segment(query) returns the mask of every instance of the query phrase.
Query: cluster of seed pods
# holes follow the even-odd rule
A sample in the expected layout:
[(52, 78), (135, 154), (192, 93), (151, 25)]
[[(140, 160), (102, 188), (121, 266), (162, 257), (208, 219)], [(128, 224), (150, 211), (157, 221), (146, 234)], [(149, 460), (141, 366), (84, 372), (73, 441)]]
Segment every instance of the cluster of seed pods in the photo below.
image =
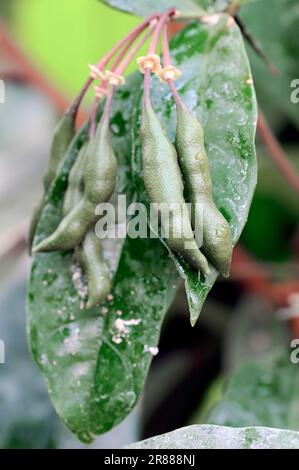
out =
[[(44, 195), (33, 216), (29, 236), (30, 249), (35, 253), (44, 252), (73, 250), (77, 261), (81, 266), (87, 278), (88, 294), (86, 308), (90, 308), (102, 301), (110, 291), (109, 270), (103, 258), (100, 240), (96, 237), (94, 229), (97, 218), (94, 211), (98, 204), (108, 201), (114, 190), (116, 182), (117, 162), (111, 143), (109, 126), (112, 102), (115, 88), (125, 83), (123, 75), (129, 64), (147, 40), (151, 37), (148, 54), (137, 59), (139, 69), (144, 75), (144, 92), (141, 129), (143, 176), (146, 189), (151, 203), (163, 204), (169, 207), (168, 232), (166, 239), (169, 249), (181, 256), (196, 270), (208, 276), (210, 261), (223, 275), (228, 276), (232, 252), (232, 246), (230, 226), (214, 204), (208, 159), (205, 151), (203, 131), (199, 122), (186, 107), (175, 88), (174, 80), (180, 76), (180, 71), (171, 64), (168, 44), (167, 29), (169, 21), (180, 13), (172, 8), (163, 14), (155, 14), (145, 20), (126, 36), (96, 65), (89, 65), (89, 75), (79, 95), (60, 120), (54, 132), (49, 164), (44, 179)], [(34, 244), (36, 226), (45, 202), (45, 195), (55, 178), (59, 166), (76, 134), (76, 118), (80, 104), (94, 80), (99, 80), (99, 84), (94, 86), (95, 98), (89, 122), (89, 133), (70, 172), (64, 200), (62, 218), (55, 231), (47, 238)], [(177, 126), (175, 145), (170, 143), (151, 104), (151, 77), (153, 73), (170, 86), (177, 110)], [(198, 204), (203, 208), (202, 227), (203, 240), (200, 247), (194, 234), (194, 219)], [(186, 182), (191, 202), (195, 207), (190, 216), (184, 197), (183, 176)], [(99, 101), (106, 99), (103, 114), (98, 124), (96, 118)], [(163, 67), (156, 52), (160, 37), (163, 45)]]

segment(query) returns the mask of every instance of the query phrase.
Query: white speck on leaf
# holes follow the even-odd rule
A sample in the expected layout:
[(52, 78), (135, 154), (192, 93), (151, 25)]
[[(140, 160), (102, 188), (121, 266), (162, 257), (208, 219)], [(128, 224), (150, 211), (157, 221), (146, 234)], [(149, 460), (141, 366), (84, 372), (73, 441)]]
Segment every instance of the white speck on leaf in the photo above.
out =
[(144, 348), (144, 352), (148, 352), (154, 356), (155, 356), (159, 353), (159, 349), (158, 347), (145, 345)]
[(125, 338), (129, 335), (130, 331), (129, 327), (139, 325), (142, 319), (138, 319), (124, 320), (120, 318), (119, 318), (115, 320), (115, 321), (112, 328), (112, 341), (117, 344), (120, 344), (123, 340)]

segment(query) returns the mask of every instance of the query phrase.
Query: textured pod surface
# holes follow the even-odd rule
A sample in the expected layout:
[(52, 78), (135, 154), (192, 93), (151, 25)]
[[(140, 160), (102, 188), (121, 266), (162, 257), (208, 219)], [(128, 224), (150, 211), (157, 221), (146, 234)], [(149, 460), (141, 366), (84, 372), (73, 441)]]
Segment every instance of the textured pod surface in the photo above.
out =
[(83, 196), (78, 205), (62, 219), (54, 233), (37, 245), (33, 247), (33, 252), (39, 252), (62, 251), (70, 250), (76, 247), (83, 239), (88, 230), (93, 223), (95, 223), (98, 217), (95, 214), (95, 206), (87, 198)]
[[(149, 196), (150, 202), (156, 204), (164, 204), (167, 212), (169, 209), (169, 219), (166, 214), (162, 215), (162, 224), (165, 230), (167, 243), (170, 249), (183, 256), (196, 270), (209, 274), (207, 261), (198, 248), (194, 238), (190, 220), (185, 205), (182, 177), (179, 167), (176, 152), (174, 146), (170, 144), (159, 122), (155, 113), (150, 105), (144, 105), (142, 120), (142, 150), (143, 172), (144, 183)], [(164, 217), (167, 217), (168, 227), (165, 227)]]
[(109, 120), (104, 117), (99, 124), (94, 139), (91, 140), (88, 147), (86, 162), (84, 170), (84, 193), (88, 200), (96, 205), (109, 199), (114, 190), (116, 181), (117, 161), (111, 142), (109, 123)]
[(67, 189), (65, 193), (63, 205), (63, 215), (65, 216), (72, 211), (75, 206), (78, 205), (83, 195), (83, 176), (86, 154), (87, 143), (84, 143), (79, 152), (75, 162), (69, 174), (68, 181)]
[(180, 165), (185, 178), (191, 203), (195, 203), (192, 215), (198, 221), (202, 220), (202, 226), (198, 227), (202, 232), (202, 244), (201, 248), (203, 252), (219, 271), (226, 277), (229, 273), (230, 264), (232, 255), (232, 248), (231, 229), (228, 223), (216, 206), (213, 200), (212, 187), (208, 160), (204, 145), (204, 135), (202, 127), (197, 119), (183, 106), (179, 105), (177, 109), (176, 147), (178, 154)]
[(44, 205), (44, 199), (43, 197), (35, 207), (34, 207), (30, 222), (28, 233), (28, 250), (30, 256), (31, 252), (35, 235), (38, 222)]
[[(104, 300), (111, 288), (109, 269), (103, 257), (101, 243), (94, 233), (94, 226), (87, 233), (82, 243), (75, 248), (75, 256), (78, 262), (83, 269), (87, 280), (88, 290), (88, 299), (85, 308), (89, 309)], [(69, 174), (67, 191), (66, 191), (63, 204), (63, 212), (66, 216), (75, 206), (79, 204), (83, 194), (84, 185), (83, 184), (83, 178), (86, 155), (86, 149), (88, 144), (85, 143), (80, 150), (77, 158)], [(79, 270), (77, 275), (80, 275)]]
[(110, 276), (108, 267), (103, 257), (101, 243), (95, 234), (94, 229), (90, 229), (87, 233), (82, 243), (82, 247), (79, 247), (79, 252), (77, 255), (83, 267), (85, 275), (86, 275), (88, 284), (88, 300), (86, 304), (86, 308), (89, 309), (102, 302), (109, 293), (111, 289)]
[(60, 119), (57, 124), (54, 133), (50, 153), (50, 157), (49, 164), (43, 179), (45, 191), (47, 191), (55, 176), (59, 165), (61, 162), (74, 136), (75, 132), (75, 118), (74, 113), (66, 112)]
[[(60, 119), (55, 128), (50, 153), (50, 158), (46, 172), (43, 179), (44, 187), (44, 192), (46, 193), (55, 177), (59, 165), (64, 157), (71, 142), (75, 134), (75, 118), (74, 113), (66, 112)], [(28, 236), (28, 244), (30, 253), (32, 247), (37, 225), (45, 202), (44, 194), (35, 208), (31, 219)]]
[[(239, 27), (226, 15), (218, 15), (218, 21), (211, 25), (194, 23), (184, 30), (171, 43), (171, 55), (174, 65), (184, 72), (176, 83), (178, 91), (186, 105), (202, 124), (205, 136), (205, 146), (208, 157), (213, 189), (213, 199), (217, 207), (229, 223), (232, 231), (232, 243), (236, 243), (246, 222), (256, 183), (257, 173), (256, 157), (254, 144), (257, 115), (256, 101), (251, 73)], [(192, 269), (178, 257), (173, 257), (174, 262), (185, 282), (192, 324), (196, 322), (207, 295), (218, 276), (217, 269), (211, 269), (211, 274), (205, 279), (199, 279)], [(151, 95), (153, 107), (170, 140), (175, 142), (176, 122), (176, 109), (168, 88), (153, 77), (152, 91)], [(139, 102), (136, 106), (134, 121), (134, 149), (132, 165), (139, 196), (139, 200), (147, 204), (148, 200), (142, 177), (142, 156), (140, 135), (142, 90)]]
[(69, 212), (62, 220), (52, 235), (33, 248), (33, 252), (41, 252), (70, 250), (76, 247), (82, 240), (89, 229), (96, 221), (98, 217), (95, 213), (97, 205), (108, 200), (113, 192), (115, 187), (117, 164), (116, 158), (111, 144), (110, 137), (109, 123), (107, 119), (102, 119), (99, 125), (94, 139), (90, 140), (86, 150), (83, 179), (84, 187), (84, 193), (80, 203)]

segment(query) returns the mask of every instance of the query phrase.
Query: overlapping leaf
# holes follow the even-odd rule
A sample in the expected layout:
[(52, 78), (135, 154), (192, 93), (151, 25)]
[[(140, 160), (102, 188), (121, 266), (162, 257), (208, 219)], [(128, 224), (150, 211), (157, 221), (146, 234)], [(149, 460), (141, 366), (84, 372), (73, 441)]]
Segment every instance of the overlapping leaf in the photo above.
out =
[(161, 12), (166, 10), (170, 8), (179, 8), (180, 10), (195, 11), (200, 11), (205, 8), (209, 7), (212, 2), (211, 0), (141, 0), (100, 0), (104, 3), (114, 8), (139, 16), (147, 16), (156, 12)]
[(298, 391), (299, 377), (297, 364), (292, 364), (290, 360), (289, 351), (279, 351), (265, 358), (246, 363), (236, 371), (230, 379), (224, 395), (220, 402), (212, 411), (208, 419), (209, 423), (236, 427), (249, 425), (274, 427), (284, 429), (299, 430), (299, 418), (298, 414), (299, 404)]
[(223, 426), (209, 425), (193, 425), (176, 430), (169, 433), (154, 437), (129, 446), (130, 449), (299, 449), (299, 432), (284, 430), (264, 427), (255, 427), (233, 428)]

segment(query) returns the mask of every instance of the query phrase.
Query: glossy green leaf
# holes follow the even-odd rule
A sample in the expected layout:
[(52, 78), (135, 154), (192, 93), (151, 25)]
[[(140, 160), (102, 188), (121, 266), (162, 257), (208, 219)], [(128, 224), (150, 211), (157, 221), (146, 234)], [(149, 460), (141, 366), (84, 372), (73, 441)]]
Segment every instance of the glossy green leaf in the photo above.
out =
[(194, 425), (186, 427), (142, 441), (127, 447), (130, 449), (223, 449), (299, 449), (299, 432), (263, 427), (254, 427), (234, 428), (212, 425)]
[[(99, 0), (102, 2), (116, 9), (139, 16), (147, 16), (156, 12), (162, 12), (170, 8), (177, 8), (182, 11), (205, 13), (204, 12), (224, 11), (229, 6), (230, 0), (141, 0)], [(240, 7), (247, 4), (258, 0), (237, 0), (236, 2)]]
[[(112, 294), (114, 299), (88, 311), (81, 308), (81, 300), (71, 275), (78, 271), (71, 253), (54, 252), (34, 255), (29, 284), (27, 305), (30, 348), (35, 361), (46, 379), (50, 395), (56, 410), (64, 422), (81, 440), (88, 442), (92, 440), (92, 435), (105, 432), (122, 420), (131, 410), (139, 399), (152, 356), (148, 349), (157, 346), (162, 320), (173, 298), (178, 282), (178, 277), (167, 254), (158, 240), (138, 240), (126, 239), (121, 250), (118, 241), (109, 241), (104, 253), (114, 275)], [(128, 164), (130, 160), (130, 124), (136, 85), (140, 84), (141, 78), (139, 74), (128, 79), (128, 84), (117, 92), (113, 108), (111, 126), (113, 133), (113, 142), (120, 165), (117, 191), (127, 195), (128, 203), (135, 196)], [(52, 232), (60, 221), (62, 206), (62, 199), (67, 183), (68, 174), (77, 154), (86, 130), (85, 127), (74, 141), (47, 196), (47, 201), (38, 225), (36, 241)], [(122, 318), (129, 332), (120, 342), (116, 338), (115, 320)], [(122, 252), (118, 261), (117, 252)]]
[(290, 359), (290, 351), (283, 350), (265, 358), (252, 361), (245, 364), (236, 371), (230, 379), (223, 397), (220, 402), (212, 411), (208, 419), (208, 423), (236, 427), (248, 425), (260, 426), (264, 425), (277, 428), (299, 430), (299, 398), (298, 393), (299, 375), (298, 364), (293, 364)]
[[(206, 25), (194, 23), (188, 27), (172, 41), (172, 61), (182, 70), (183, 75), (177, 82), (177, 87), (185, 103), (200, 119), (203, 125), (205, 134), (205, 144), (209, 160), (213, 185), (214, 199), (219, 209), (231, 224), (234, 244), (238, 240), (247, 218), (256, 183), (257, 169), (254, 142), (257, 117), (255, 95), (249, 66), (240, 31), (236, 25), (228, 26), (228, 15), (222, 15), (216, 25)], [(206, 279), (199, 277), (196, 272), (179, 257), (173, 257), (180, 273), (185, 282), (192, 324), (196, 322), (207, 295), (219, 274), (211, 265), (211, 275)], [(170, 139), (174, 141), (176, 122), (176, 114), (175, 107), (167, 86), (154, 79), (152, 81), (152, 100), (154, 108), (162, 122)], [(141, 96), (135, 112), (135, 148), (132, 168), (134, 172), (140, 200), (148, 204), (148, 200), (142, 177), (141, 146), (139, 130), (141, 119)]]
[(192, 11), (200, 11), (210, 6), (212, 2), (211, 0), (141, 0), (100, 0), (104, 3), (114, 8), (139, 16), (147, 16), (156, 12), (161, 12), (165, 11), (170, 8), (177, 8), (181, 10)]

